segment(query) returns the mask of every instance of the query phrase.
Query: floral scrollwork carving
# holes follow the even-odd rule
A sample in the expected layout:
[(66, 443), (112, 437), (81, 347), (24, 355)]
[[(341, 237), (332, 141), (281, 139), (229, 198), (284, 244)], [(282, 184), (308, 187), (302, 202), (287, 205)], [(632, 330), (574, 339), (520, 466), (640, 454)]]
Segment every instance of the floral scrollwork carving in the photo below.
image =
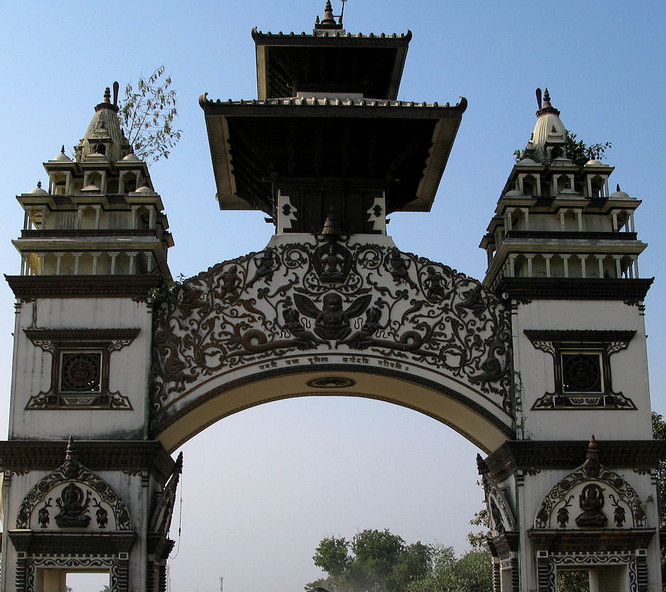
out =
[(300, 243), (272, 242), (266, 250), (218, 264), (177, 286), (169, 298), (155, 304), (152, 408), (158, 415), (201, 382), (221, 372), (307, 350), (339, 352), (357, 350), (435, 371), (468, 385), (508, 413), (513, 411), (510, 315), (504, 304), (480, 283), (444, 265), (400, 251), (389, 244), (353, 242), (353, 237), (333, 242), (319, 242), (313, 237)]

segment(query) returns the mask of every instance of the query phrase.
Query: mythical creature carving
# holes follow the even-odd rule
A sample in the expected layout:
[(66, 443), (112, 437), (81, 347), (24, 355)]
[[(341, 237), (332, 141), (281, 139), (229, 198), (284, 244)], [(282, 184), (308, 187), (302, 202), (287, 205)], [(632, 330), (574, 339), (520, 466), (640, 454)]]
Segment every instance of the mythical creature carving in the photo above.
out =
[(169, 298), (155, 304), (152, 407), (157, 414), (174, 404), (201, 381), (243, 365), (297, 354), (297, 350), (362, 350), (381, 358), (389, 357), (447, 375), (465, 383), (507, 412), (512, 413), (510, 316), (504, 305), (477, 281), (438, 263), (403, 252), (388, 244), (352, 242), (353, 238), (318, 242), (314, 236), (308, 241), (290, 244), (275, 240), (266, 250), (216, 265), (176, 287)]
[(371, 295), (365, 295), (358, 298), (345, 310), (342, 298), (337, 292), (330, 292), (323, 297), (321, 310), (310, 298), (301, 294), (294, 294), (294, 301), (299, 311), (309, 317), (314, 319), (314, 332), (324, 340), (339, 341), (345, 339), (351, 332), (350, 319), (358, 316), (366, 310), (371, 300)]

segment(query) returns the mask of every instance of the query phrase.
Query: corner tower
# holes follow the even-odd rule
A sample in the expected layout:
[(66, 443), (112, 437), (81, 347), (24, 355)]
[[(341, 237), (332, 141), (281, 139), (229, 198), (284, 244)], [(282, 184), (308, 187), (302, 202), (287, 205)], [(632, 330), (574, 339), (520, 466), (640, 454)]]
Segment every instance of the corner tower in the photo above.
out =
[[(537, 90), (536, 124), (526, 148), (518, 154), (481, 245), (489, 257), (484, 283), (510, 306), (513, 337), (516, 438), (480, 462), (494, 537), (488, 541), (495, 561), (495, 590), (554, 592), (561, 573), (572, 569), (588, 571), (590, 590), (661, 590), (659, 524), (654, 471), (663, 452), (663, 443), (652, 440), (643, 301), (653, 280), (639, 276), (638, 257), (647, 246), (638, 239), (633, 216), (641, 201), (620, 190), (609, 190), (612, 168), (570, 138), (546, 90), (543, 99)], [(507, 507), (517, 508), (519, 523), (509, 523), (504, 512)]]
[(17, 197), (25, 215), (21, 235), (13, 242), (21, 257), (21, 273), (6, 278), (16, 297), (13, 370), (8, 441), (0, 443), (3, 472), (4, 530), (2, 544), (2, 591), (64, 592), (67, 572), (75, 570), (107, 571), (112, 591), (155, 590), (170, 546), (167, 536), (170, 503), (168, 495), (157, 496), (170, 476), (179, 470), (159, 443), (149, 440), (149, 380), (152, 334), (152, 301), (155, 293), (172, 282), (166, 255), (173, 242), (160, 196), (155, 192), (146, 162), (134, 155), (119, 125), (116, 83), (113, 102), (108, 87), (72, 157), (63, 150), (44, 164), (49, 182)]
[(530, 292), (539, 286), (543, 293), (561, 292), (563, 296), (604, 294), (630, 298), (627, 291), (641, 301), (652, 280), (639, 278), (638, 257), (647, 245), (638, 240), (634, 220), (634, 212), (642, 202), (617, 188), (611, 193), (609, 179), (615, 167), (600, 162), (592, 150), (585, 151), (569, 137), (546, 88), (543, 105), (539, 96), (536, 124), (526, 148), (521, 151), (505, 185), (493, 218), (480, 245), (488, 253), (488, 266), (485, 283), (494, 288), (503, 287)]

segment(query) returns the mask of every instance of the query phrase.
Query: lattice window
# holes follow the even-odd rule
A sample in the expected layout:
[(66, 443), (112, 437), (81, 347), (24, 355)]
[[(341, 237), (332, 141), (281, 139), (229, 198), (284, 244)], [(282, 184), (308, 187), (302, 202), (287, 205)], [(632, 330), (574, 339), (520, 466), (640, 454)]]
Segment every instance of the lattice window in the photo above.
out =
[(60, 371), (59, 392), (64, 393), (101, 393), (103, 353), (99, 351), (68, 351), (60, 353)]
[(601, 351), (574, 351), (562, 350), (560, 354), (561, 384), (563, 393), (604, 393), (603, 367), (602, 364), (603, 360)]

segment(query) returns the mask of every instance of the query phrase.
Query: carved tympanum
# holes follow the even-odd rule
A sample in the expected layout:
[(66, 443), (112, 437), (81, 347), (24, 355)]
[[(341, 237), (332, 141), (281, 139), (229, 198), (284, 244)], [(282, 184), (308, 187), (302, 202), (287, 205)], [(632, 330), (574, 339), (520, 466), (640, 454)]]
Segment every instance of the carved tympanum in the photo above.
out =
[[(68, 444), (65, 462), (52, 473), (40, 480), (26, 495), (19, 509), (16, 520), (16, 529), (47, 529), (53, 527), (52, 518), (58, 528), (88, 530), (92, 528), (126, 531), (132, 530), (129, 513), (121, 498), (107, 482), (79, 463), (72, 451), (72, 443), (71, 438)], [(51, 510), (55, 511), (53, 516)]]
[[(647, 517), (642, 503), (635, 489), (620, 476), (599, 463), (596, 442), (592, 436), (589, 443), (586, 461), (579, 467), (560, 480), (549, 492), (543, 500), (535, 519), (535, 528), (540, 529), (601, 528), (605, 527), (622, 528), (634, 528), (646, 526)], [(574, 514), (574, 505), (576, 501), (580, 512)], [(571, 520), (573, 514), (575, 519)]]

